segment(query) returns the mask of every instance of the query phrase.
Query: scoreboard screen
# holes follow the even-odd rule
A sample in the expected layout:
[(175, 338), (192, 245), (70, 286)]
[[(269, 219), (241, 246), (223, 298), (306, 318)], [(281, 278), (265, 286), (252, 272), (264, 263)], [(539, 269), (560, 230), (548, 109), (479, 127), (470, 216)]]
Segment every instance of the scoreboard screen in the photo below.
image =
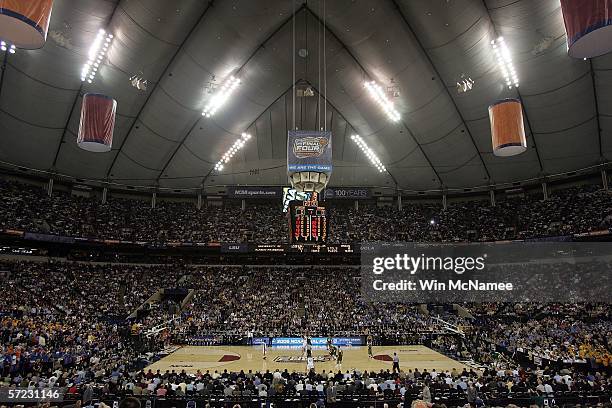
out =
[(329, 224), (328, 213), (326, 207), (321, 205), (308, 205), (310, 202), (296, 201), (292, 201), (289, 206), (289, 210), (288, 214), (289, 218), (290, 240), (291, 243), (323, 243), (327, 241)]

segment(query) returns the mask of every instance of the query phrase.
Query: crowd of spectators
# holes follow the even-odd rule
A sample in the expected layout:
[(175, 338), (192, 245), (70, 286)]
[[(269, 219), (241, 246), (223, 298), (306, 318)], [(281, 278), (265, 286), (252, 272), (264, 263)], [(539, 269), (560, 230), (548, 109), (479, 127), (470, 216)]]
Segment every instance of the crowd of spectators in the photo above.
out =
[(304, 397), (331, 403), (344, 399), (356, 401), (360, 398), (371, 399), (383, 398), (389, 401), (408, 401), (404, 406), (410, 406), (410, 401), (419, 400), (428, 403), (436, 401), (454, 406), (463, 406), (466, 401), (473, 406), (483, 406), (485, 400), (490, 402), (514, 398), (533, 402), (557, 395), (568, 395), (572, 392), (604, 397), (611, 389), (610, 379), (601, 374), (560, 373), (549, 369), (486, 369), (482, 372), (455, 369), (443, 371), (407, 369), (394, 374), (388, 370), (373, 371), (347, 370), (302, 374), (285, 370), (258, 372), (199, 371), (193, 374), (184, 372), (143, 370), (121, 379), (120, 384), (126, 395), (138, 397), (156, 396), (171, 397), (208, 398), (212, 396), (223, 396), (231, 400), (278, 397)]
[[(223, 201), (220, 206), (204, 206), (198, 210), (194, 202), (168, 201), (158, 199), (155, 208), (151, 208), (151, 201), (110, 197), (105, 205), (96, 198), (84, 198), (57, 190), (50, 198), (41, 187), (0, 180), (0, 228), (69, 236), (153, 242), (169, 241), (282, 243), (288, 240), (287, 223), (279, 202), (249, 201), (243, 211), (239, 202)], [(499, 200), (493, 208), (488, 201), (469, 201), (451, 202), (445, 210), (437, 203), (412, 203), (405, 200), (402, 211), (393, 206), (380, 206), (370, 202), (363, 202), (358, 209), (337, 201), (328, 203), (331, 216), (329, 238), (330, 243), (347, 243), (380, 240), (385, 241), (397, 240), (426, 242), (483, 241), (545, 237), (581, 233), (609, 228), (612, 220), (612, 204), (609, 193), (594, 186), (581, 186), (556, 191), (546, 200), (530, 195)]]
[(465, 201), (449, 203), (445, 210), (438, 204), (418, 204), (404, 203), (402, 212), (394, 207), (359, 206), (359, 209), (349, 208), (334, 212), (332, 238), (339, 242), (390, 241), (396, 240), (422, 242), (492, 241), (500, 240), (534, 238), (574, 234), (609, 228), (612, 211), (612, 195), (596, 186), (585, 186), (564, 189), (556, 192), (546, 200), (542, 200), (541, 196), (526, 195), (497, 201), (495, 207), (491, 206), (490, 201)]
[[(102, 317), (125, 318), (159, 289), (183, 287), (194, 291), (194, 295), (180, 314), (182, 322), (180, 329), (186, 335), (199, 335), (217, 333), (241, 337), (250, 331), (263, 336), (300, 335), (306, 331), (314, 335), (359, 335), (368, 332), (380, 337), (400, 332), (430, 332), (439, 326), (434, 322), (420, 316), (415, 306), (367, 302), (360, 294), (359, 270), (354, 268), (304, 268), (220, 266), (216, 267), (163, 265), (102, 264), (51, 261), (47, 262), (0, 262), (0, 269), (10, 277), (6, 282), (9, 295), (2, 304), (4, 311), (27, 312), (27, 308), (44, 306), (59, 313), (73, 316), (84, 315)], [(146, 316), (145, 326), (152, 327), (174, 317), (168, 310), (168, 305), (157, 305), (158, 316)], [(252, 317), (255, 313), (258, 317), (256, 323)], [(172, 301), (173, 309), (177, 310), (176, 304)], [(23, 303), (23, 298), (32, 300)]]
[[(381, 397), (407, 401), (419, 398), (429, 402), (437, 396), (463, 403), (512, 395), (532, 398), (575, 392), (606, 395), (611, 394), (612, 317), (608, 304), (479, 303), (462, 305), (467, 313), (428, 314), (420, 305), (370, 302), (361, 297), (359, 271), (350, 267), (208, 267), (192, 265), (146, 265), (110, 263), (62, 262), (48, 259), (44, 262), (4, 261), (0, 264), (1, 295), (0, 300), (0, 384), (29, 387), (58, 385), (86, 400), (94, 395), (223, 396), (239, 398), (286, 396), (305, 396), (328, 401), (345, 396)], [(38, 187), (0, 180), (0, 228), (61, 235), (151, 241), (167, 240), (274, 243), (285, 242), (287, 236), (284, 215), (270, 204), (247, 205), (245, 210), (231, 202), (198, 210), (193, 203), (159, 201), (155, 209), (146, 201), (112, 198), (106, 204), (56, 191), (50, 198)], [(332, 204), (331, 242), (356, 242), (373, 240), (456, 241), (532, 238), (586, 232), (609, 228), (612, 217), (611, 195), (592, 186), (560, 190), (544, 201), (528, 196), (498, 201), (496, 207), (478, 201), (451, 203), (445, 211), (435, 204), (404, 204), (404, 210), (365, 204), (358, 208)], [(142, 369), (153, 354), (172, 342), (181, 343), (207, 336), (239, 338), (247, 336), (299, 336), (305, 333), (315, 336), (358, 336), (372, 333), (377, 341), (420, 342), (428, 335), (429, 345), (456, 359), (473, 361), (485, 367), (484, 372), (415, 372), (406, 367), (401, 373), (358, 371), (304, 374), (284, 372), (248, 373), (241, 372), (153, 373)], [(183, 307), (177, 299), (163, 301), (143, 315), (135, 312), (153, 295), (165, 289), (184, 288), (190, 297)], [(166, 323), (168, 327), (143, 342), (135, 340), (129, 323), (139, 322), (143, 333)], [(449, 325), (458, 331), (449, 333)]]
[(4, 198), (0, 202), (0, 228), (17, 229), (32, 232), (68, 236), (154, 242), (179, 241), (208, 242), (231, 242), (244, 239), (248, 236), (253, 240), (262, 243), (278, 242), (286, 234), (282, 228), (287, 226), (279, 205), (278, 211), (270, 211), (270, 205), (258, 206), (249, 206), (248, 211), (242, 212), (239, 203), (218, 207), (204, 207), (199, 211), (193, 203), (158, 200), (155, 208), (151, 208), (150, 201), (133, 199), (111, 198), (104, 205), (97, 199), (72, 195), (61, 191), (56, 191), (50, 198), (43, 189), (36, 186), (0, 180), (0, 192)]
[[(609, 307), (598, 304), (463, 304), (470, 313), (461, 318), (456, 314), (429, 315), (420, 306), (366, 302), (359, 294), (357, 271), (351, 268), (225, 267), (95, 264), (50, 262), (4, 262), (0, 268), (6, 295), (0, 299), (1, 383), (23, 386), (59, 385), (75, 394), (100, 395), (115, 394), (128, 395), (260, 397), (302, 395), (324, 399), (343, 396), (427, 399), (437, 396), (449, 400), (463, 401), (469, 395), (490, 399), (509, 394), (532, 397), (565, 392), (610, 393), (610, 358), (612, 327)], [(431, 338), (431, 346), (459, 360), (470, 360), (489, 368), (482, 373), (414, 372), (407, 366), (399, 375), (387, 372), (365, 373), (356, 371), (312, 374), (282, 373), (152, 373), (141, 370), (145, 353), (159, 351), (167, 342), (167, 332), (144, 345), (137, 343), (122, 319), (160, 289), (179, 287), (196, 292), (183, 310), (170, 300), (140, 320), (146, 330), (168, 318), (176, 318), (170, 326), (170, 336), (177, 343), (186, 342), (193, 336), (222, 333), (245, 337), (249, 331), (264, 336), (298, 336), (306, 331), (313, 335), (360, 335), (371, 333), (378, 339), (401, 333), (443, 333), (438, 317), (466, 334), (462, 336), (448, 332)], [(559, 367), (524, 369), (513, 357), (519, 349), (549, 360), (570, 363), (564, 371)], [(580, 363), (588, 369), (571, 370), (573, 363)]]
[[(125, 319), (129, 313), (159, 288), (171, 283), (177, 276), (166, 266), (149, 267), (130, 265), (102, 265), (55, 262), (1, 262), (0, 267), (3, 293), (0, 299), (0, 384), (24, 387), (62, 387), (70, 394), (83, 393), (97, 385), (102, 393), (113, 393), (118, 391), (117, 380), (138, 367), (140, 348), (136, 346), (129, 336), (129, 326), (125, 324)], [(153, 340), (148, 346), (152, 352), (160, 347)]]
[[(105, 316), (123, 319), (158, 290), (166, 286), (171, 287), (185, 273), (182, 269), (174, 265), (97, 264), (80, 262), (35, 262), (22, 261), (0, 263), (0, 270), (11, 278), (7, 281), (9, 298), (15, 297), (15, 303), (2, 305), (6, 309), (9, 305), (26, 308), (36, 305), (57, 309), (65, 314), (75, 316), (82, 315)], [(35, 303), (19, 301), (24, 292), (27, 300), (35, 299)]]
[[(571, 313), (551, 314), (545, 307), (538, 310), (536, 315), (528, 315), (523, 319), (511, 321), (503, 314), (492, 314), (485, 316), (479, 316), (475, 324), (474, 340), (485, 341), (495, 344), (512, 353), (519, 352), (537, 360), (544, 359), (561, 363), (580, 363), (606, 367), (612, 366), (612, 317), (610, 309), (595, 316), (589, 313), (590, 305), (572, 305)], [(561, 305), (561, 309), (569, 307), (566, 305)]]
[(299, 336), (307, 332), (314, 336), (334, 335), (339, 336), (361, 335), (367, 332), (382, 337), (406, 332), (433, 331), (437, 324), (419, 315), (414, 305), (366, 302), (361, 295), (360, 289), (359, 270), (354, 268), (294, 268), (268, 267), (250, 268), (225, 266), (213, 268), (196, 268), (190, 272), (190, 287), (198, 290), (185, 312), (185, 323), (182, 328), (187, 336), (208, 333), (224, 333), (235, 336), (243, 336), (251, 330), (256, 336)]

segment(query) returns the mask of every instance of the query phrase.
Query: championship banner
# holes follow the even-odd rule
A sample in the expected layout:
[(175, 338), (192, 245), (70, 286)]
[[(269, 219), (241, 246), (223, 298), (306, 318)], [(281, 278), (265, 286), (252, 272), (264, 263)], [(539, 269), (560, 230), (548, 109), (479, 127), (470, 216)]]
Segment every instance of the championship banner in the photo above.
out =
[(298, 172), (314, 172), (331, 174), (332, 170), (332, 135), (331, 131), (309, 131), (299, 130), (297, 131), (288, 131), (287, 154), (287, 163), (288, 173), (291, 174)]
[(291, 201), (309, 201), (312, 195), (312, 192), (297, 191), (296, 189), (287, 187), (283, 187), (283, 213), (287, 213)]

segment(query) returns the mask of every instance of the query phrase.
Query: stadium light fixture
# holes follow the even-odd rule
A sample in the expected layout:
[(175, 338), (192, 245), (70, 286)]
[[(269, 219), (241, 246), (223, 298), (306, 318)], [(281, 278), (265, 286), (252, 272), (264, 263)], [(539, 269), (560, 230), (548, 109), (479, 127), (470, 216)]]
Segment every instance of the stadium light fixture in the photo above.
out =
[(239, 150), (241, 150), (249, 139), (251, 139), (251, 135), (247, 133), (242, 133), (241, 138), (235, 141), (231, 148), (230, 148), (214, 166), (214, 170), (219, 171), (223, 170), (225, 164), (227, 164)]
[(11, 54), (15, 54), (16, 50), (16, 48), (14, 44), (10, 44), (4, 41), (0, 41), (0, 50), (6, 52), (8, 51)]
[(368, 158), (370, 161), (377, 169), (381, 173), (387, 170), (378, 157), (374, 152), (367, 144), (359, 135), (351, 135), (351, 139), (357, 144), (362, 151)]
[(366, 81), (364, 84), (365, 88), (369, 91), (370, 95), (377, 103), (385, 113), (391, 121), (396, 122), (400, 120), (401, 116), (394, 106), (393, 102), (389, 100), (382, 87), (374, 81)]
[(236, 76), (231, 76), (217, 91), (213, 96), (202, 112), (202, 116), (209, 117), (213, 116), (219, 108), (220, 108), (225, 104), (241, 81), (240, 79), (235, 77)]
[(519, 88), (519, 81), (512, 59), (510, 52), (505, 42), (503, 37), (500, 37), (496, 40), (492, 40), (491, 43), (499, 68), (504, 77), (505, 83), (509, 90), (514, 87)]
[(472, 78), (468, 76), (462, 75), (460, 79), (456, 82), (456, 85), (457, 93), (460, 94), (468, 92), (472, 90), (475, 82)]
[(137, 89), (143, 91), (147, 91), (148, 84), (148, 80), (144, 79), (141, 74), (135, 74), (129, 78), (129, 80), (132, 86)]
[(92, 83), (96, 76), (99, 69), (103, 63), (104, 57), (111, 45), (114, 37), (112, 33), (107, 33), (104, 29), (100, 29), (93, 44), (91, 46), (89, 50), (87, 63), (84, 64), (81, 74), (81, 82), (87, 81), (88, 83)]

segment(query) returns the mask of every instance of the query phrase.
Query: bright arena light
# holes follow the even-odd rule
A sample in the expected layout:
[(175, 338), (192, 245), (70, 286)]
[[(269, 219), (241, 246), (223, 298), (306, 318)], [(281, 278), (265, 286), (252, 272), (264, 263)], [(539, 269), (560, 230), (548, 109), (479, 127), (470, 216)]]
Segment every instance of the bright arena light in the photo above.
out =
[(519, 88), (519, 82), (517, 74), (513, 64), (510, 52), (502, 36), (496, 40), (492, 40), (491, 43), (500, 70), (503, 74), (506, 86), (510, 89), (514, 87)]
[(104, 29), (100, 29), (96, 38), (89, 50), (87, 63), (84, 64), (81, 75), (81, 81), (87, 81), (88, 83), (92, 83), (96, 76), (99, 68), (103, 64), (103, 60), (113, 40), (113, 34), (107, 33)]
[(351, 135), (351, 139), (357, 144), (370, 161), (381, 173), (387, 170), (378, 157), (374, 152), (367, 144), (359, 135)]
[(242, 133), (241, 138), (235, 141), (231, 148), (224, 154), (219, 162), (217, 162), (214, 168), (217, 172), (223, 170), (225, 164), (227, 164), (237, 152), (243, 148), (245, 144), (251, 137), (251, 135), (247, 133)]
[(15, 54), (16, 50), (16, 48), (14, 44), (10, 44), (10, 45), (4, 41), (0, 41), (0, 50), (3, 51), (7, 51), (11, 54)]
[(217, 91), (213, 96), (202, 112), (202, 116), (209, 117), (213, 116), (219, 108), (223, 106), (227, 101), (238, 85), (240, 85), (241, 81), (240, 79), (233, 76), (231, 76)]
[(369, 92), (371, 96), (377, 103), (385, 113), (391, 121), (397, 122), (401, 119), (401, 115), (399, 113), (395, 108), (393, 102), (389, 100), (382, 87), (374, 81), (366, 81), (364, 84), (365, 87)]

